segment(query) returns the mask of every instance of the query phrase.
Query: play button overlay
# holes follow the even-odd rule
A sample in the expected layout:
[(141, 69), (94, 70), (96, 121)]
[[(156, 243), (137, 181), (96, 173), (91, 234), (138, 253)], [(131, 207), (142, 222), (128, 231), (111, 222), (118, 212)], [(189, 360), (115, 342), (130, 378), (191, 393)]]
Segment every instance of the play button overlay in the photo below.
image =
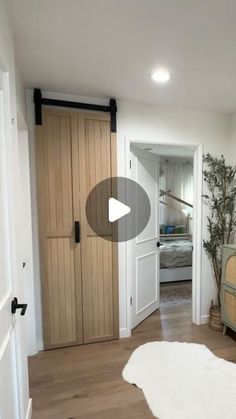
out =
[(116, 221), (126, 215), (131, 211), (130, 207), (126, 205), (114, 198), (110, 198), (109, 201), (109, 206), (108, 215), (109, 221), (112, 222)]
[(86, 216), (88, 223), (92, 230), (87, 234), (90, 236), (94, 233), (106, 240), (117, 242), (122, 242), (130, 240), (139, 235), (145, 228), (149, 220), (151, 211), (150, 202), (147, 193), (139, 184), (132, 180), (124, 177), (111, 177), (99, 182), (90, 192), (87, 198), (86, 205)]

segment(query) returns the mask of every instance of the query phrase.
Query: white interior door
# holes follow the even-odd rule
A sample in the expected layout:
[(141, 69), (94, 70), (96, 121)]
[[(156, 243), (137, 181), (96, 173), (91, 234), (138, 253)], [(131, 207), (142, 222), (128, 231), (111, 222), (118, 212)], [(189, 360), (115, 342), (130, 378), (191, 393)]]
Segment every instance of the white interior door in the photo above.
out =
[(11, 304), (13, 299), (17, 294), (18, 277), (17, 254), (16, 238), (17, 234), (16, 223), (16, 214), (14, 180), (17, 176), (17, 169), (15, 165), (14, 157), (17, 146), (11, 137), (9, 123), (10, 119), (7, 110), (9, 109), (8, 100), (7, 76), (0, 71), (0, 221), (0, 303), (0, 419), (25, 419), (29, 413), (28, 380), (26, 355), (24, 351), (21, 323), (23, 318), (17, 313), (13, 316), (11, 310)]
[(157, 245), (159, 238), (159, 190), (158, 186), (159, 172), (158, 156), (154, 154), (132, 147), (131, 150), (131, 173), (132, 179), (136, 181), (146, 192), (150, 200), (151, 212), (149, 222), (143, 231), (133, 240), (132, 249), (132, 328), (135, 327), (152, 313), (159, 308), (159, 251)]

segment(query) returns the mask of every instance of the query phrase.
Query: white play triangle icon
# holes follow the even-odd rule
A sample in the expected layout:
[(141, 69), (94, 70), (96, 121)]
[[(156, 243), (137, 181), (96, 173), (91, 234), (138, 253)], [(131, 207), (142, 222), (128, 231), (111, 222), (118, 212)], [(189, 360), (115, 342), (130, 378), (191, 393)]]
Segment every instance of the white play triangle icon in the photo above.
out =
[(110, 222), (113, 222), (121, 218), (131, 212), (131, 208), (118, 200), (114, 198), (110, 198), (109, 200), (108, 213), (108, 217)]

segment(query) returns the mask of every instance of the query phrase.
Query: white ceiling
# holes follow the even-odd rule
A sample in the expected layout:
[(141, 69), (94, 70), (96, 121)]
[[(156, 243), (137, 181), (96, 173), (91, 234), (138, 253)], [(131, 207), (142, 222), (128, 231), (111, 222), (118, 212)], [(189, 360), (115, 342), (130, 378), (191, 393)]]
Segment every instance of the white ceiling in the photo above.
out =
[[(113, 97), (161, 104), (230, 112), (236, 111), (236, 0), (230, 0), (19, 0), (5, 0), (7, 5), (15, 36), (16, 54), (26, 86), (37, 87), (47, 90), (97, 97)], [(165, 86), (158, 86), (150, 78), (151, 71), (159, 66), (165, 66), (171, 71), (171, 81)]]
[(194, 148), (192, 147), (183, 146), (161, 145), (156, 144), (138, 143), (133, 143), (134, 146), (142, 150), (146, 150), (147, 151), (158, 155), (162, 157), (167, 157), (184, 158), (193, 159), (194, 152)]

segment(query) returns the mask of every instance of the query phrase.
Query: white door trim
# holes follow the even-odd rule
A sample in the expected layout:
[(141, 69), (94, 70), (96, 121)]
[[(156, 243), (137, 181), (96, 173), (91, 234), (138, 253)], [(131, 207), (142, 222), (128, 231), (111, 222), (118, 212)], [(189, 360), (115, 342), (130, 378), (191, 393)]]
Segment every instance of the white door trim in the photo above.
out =
[(192, 322), (200, 326), (201, 322), (201, 292), (202, 284), (201, 280), (202, 276), (202, 181), (203, 159), (202, 160), (203, 152), (203, 145), (197, 145), (194, 151), (194, 184), (193, 215), (193, 268), (192, 275), (193, 273), (192, 286)]
[[(194, 151), (194, 200), (193, 204), (194, 208), (193, 227), (193, 267), (192, 290), (192, 322), (197, 325), (201, 325), (201, 292), (202, 260), (202, 162), (203, 148), (202, 144), (195, 144), (190, 142), (172, 141), (169, 142), (158, 139), (149, 141), (140, 139), (130, 139), (126, 138), (125, 145), (126, 177), (131, 179), (130, 166), (130, 147), (132, 143), (143, 143), (170, 146), (180, 146), (190, 148)], [(132, 241), (125, 242), (126, 264), (127, 304), (127, 328), (124, 336), (131, 336), (132, 314), (131, 300), (132, 294)]]

